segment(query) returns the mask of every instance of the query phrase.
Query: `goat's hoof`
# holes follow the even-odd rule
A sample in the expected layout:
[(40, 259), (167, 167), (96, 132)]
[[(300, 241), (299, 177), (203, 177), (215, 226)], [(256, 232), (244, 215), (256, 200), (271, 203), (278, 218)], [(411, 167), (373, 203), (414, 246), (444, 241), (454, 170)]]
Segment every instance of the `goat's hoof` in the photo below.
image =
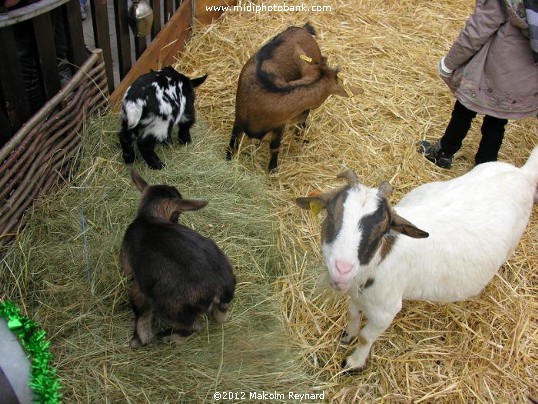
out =
[(229, 150), (226, 154), (226, 160), (230, 161), (231, 159), (232, 161), (232, 154)]
[(176, 333), (173, 333), (171, 334), (159, 336), (159, 340), (165, 343), (173, 343), (177, 342), (178, 343), (186, 339), (186, 338)]
[(366, 367), (366, 365), (354, 367), (352, 367), (348, 365), (347, 358), (346, 358), (342, 361), (341, 366), (341, 368), (345, 370), (345, 374), (352, 375), (356, 375), (362, 373)]
[(143, 346), (139, 340), (135, 337), (130, 340), (129, 345), (132, 348), (138, 348), (142, 346)]
[(183, 139), (179, 138), (178, 140), (180, 145), (185, 145), (191, 143), (191, 139), (190, 138), (188, 139)]
[(123, 159), (126, 164), (130, 164), (134, 163), (135, 157), (134, 155), (125, 155), (124, 153), (123, 158)]
[(150, 168), (155, 170), (159, 170), (165, 167), (165, 164), (161, 161), (156, 161), (154, 162), (148, 163), (148, 165)]

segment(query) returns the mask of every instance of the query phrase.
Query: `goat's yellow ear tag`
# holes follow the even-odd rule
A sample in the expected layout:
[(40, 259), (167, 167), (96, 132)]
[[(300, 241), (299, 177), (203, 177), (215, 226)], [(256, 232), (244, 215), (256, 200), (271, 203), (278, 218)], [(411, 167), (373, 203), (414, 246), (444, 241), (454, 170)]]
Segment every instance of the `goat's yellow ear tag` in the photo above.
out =
[[(310, 209), (310, 211), (313, 217), (315, 217), (319, 214), (323, 207), (321, 202), (313, 200), (309, 203)], [(312, 190), (308, 195), (309, 197), (313, 197), (321, 194), (321, 192), (317, 190)]]
[(313, 217), (317, 217), (320, 212), (321, 212), (322, 208), (322, 204), (319, 202), (315, 201), (311, 201), (309, 205), (310, 205), (310, 210)]
[(299, 56), (299, 58), (307, 62), (308, 63), (312, 63), (312, 60), (314, 60), (306, 55), (303, 54)]

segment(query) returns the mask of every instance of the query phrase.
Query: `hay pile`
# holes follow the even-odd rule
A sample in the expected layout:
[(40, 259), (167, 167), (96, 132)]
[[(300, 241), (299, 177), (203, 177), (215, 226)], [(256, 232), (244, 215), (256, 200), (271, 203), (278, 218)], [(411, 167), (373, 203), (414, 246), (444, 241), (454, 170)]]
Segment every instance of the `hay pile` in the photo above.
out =
[(127, 346), (133, 330), (133, 316), (128, 301), (129, 280), (120, 272), (118, 255), (124, 231), (133, 219), (140, 197), (129, 178), (129, 169), (121, 160), (116, 136), (118, 121), (117, 113), (92, 121), (79, 157), (78, 174), (71, 180), (71, 186), (38, 204), (19, 241), (8, 250), (0, 271), (0, 300), (12, 299), (46, 330), (59, 374), (62, 379), (64, 402), (210, 402), (215, 391), (274, 391), (283, 388), (311, 389), (310, 376), (301, 368), (300, 351), (288, 341), (272, 284), (279, 275), (281, 268), (275, 237), (275, 220), (269, 204), (269, 192), (265, 177), (255, 176), (229, 165), (223, 158), (224, 143), (214, 136), (201, 119), (193, 133), (193, 144), (182, 148), (175, 142), (171, 148), (157, 151), (169, 167), (159, 172), (151, 171), (140, 158), (135, 166), (150, 183), (177, 184), (185, 197), (210, 200), (209, 206), (200, 211), (183, 215), (181, 221), (217, 241), (234, 264), (238, 282), (229, 322), (221, 325), (205, 321), (202, 331), (179, 345), (154, 342), (134, 351)]
[[(260, 46), (289, 25), (301, 25), (309, 20), (317, 30), (320, 46), (332, 65), (341, 65), (343, 80), (364, 88), (364, 94), (350, 100), (332, 97), (310, 116), (310, 125), (303, 137), (308, 143), (297, 142), (289, 133), (284, 135), (278, 173), (268, 177), (279, 222), (279, 246), (286, 264), (277, 289), (289, 336), (301, 348), (306, 364), (333, 402), (349, 403), (352, 399), (363, 402), (526, 402), (526, 395), (537, 397), (538, 363), (538, 248), (537, 243), (538, 217), (536, 210), (515, 254), (481, 296), (466, 302), (447, 305), (407, 302), (397, 319), (374, 346), (369, 368), (362, 375), (350, 377), (339, 373), (340, 360), (348, 353), (336, 343), (347, 319), (346, 299), (315, 287), (324, 270), (319, 247), (319, 221), (294, 206), (293, 197), (305, 195), (313, 189), (325, 189), (341, 184), (333, 178), (346, 167), (353, 168), (365, 184), (372, 186), (389, 179), (394, 188), (393, 203), (418, 184), (455, 177), (471, 170), (480, 137), (481, 118), (477, 119), (451, 170), (445, 171), (422, 159), (415, 150), (417, 141), (424, 139), (435, 140), (440, 137), (448, 121), (454, 100), (437, 73), (437, 64), (458, 34), (474, 5), (472, 1), (436, 2), (417, 0), (380, 2), (371, 0), (349, 2), (333, 0), (315, 3), (332, 6), (332, 13), (229, 13), (212, 26), (197, 28), (185, 54), (178, 62), (178, 67), (189, 74), (210, 73), (198, 98), (199, 110), (218, 135), (228, 141), (233, 121), (236, 84), (241, 67)], [(538, 141), (537, 122), (535, 118), (509, 122), (499, 159), (521, 166)], [(257, 174), (265, 171), (268, 159), (268, 144), (244, 140), (238, 161)]]
[[(393, 324), (374, 345), (369, 367), (359, 376), (341, 374), (339, 364), (347, 352), (337, 344), (347, 319), (346, 299), (323, 288), (319, 279), (325, 272), (319, 248), (319, 222), (293, 204), (294, 198), (315, 189), (325, 189), (340, 184), (333, 177), (345, 168), (353, 168), (368, 186), (389, 179), (394, 188), (393, 203), (419, 183), (455, 177), (471, 169), (480, 136), (478, 119), (450, 171), (441, 170), (421, 158), (414, 149), (419, 139), (438, 139), (445, 127), (454, 101), (437, 74), (436, 66), (472, 10), (472, 2), (461, 0), (450, 2), (413, 1), (329, 0), (318, 3), (332, 6), (332, 13), (229, 13), (211, 26), (197, 26), (184, 56), (178, 60), (178, 69), (191, 76), (209, 73), (208, 79), (198, 90), (197, 104), (200, 120), (193, 134), (194, 145), (158, 150), (168, 167), (161, 172), (150, 172), (139, 160), (136, 165), (149, 181), (177, 184), (187, 197), (211, 199), (207, 208), (184, 216), (182, 220), (218, 242), (236, 265), (239, 282), (230, 322), (222, 327), (210, 324), (180, 347), (156, 343), (135, 352), (126, 347), (132, 331), (132, 315), (126, 301), (128, 282), (119, 272), (117, 254), (125, 226), (131, 221), (139, 197), (130, 182), (116, 142), (117, 116), (113, 114), (94, 122), (88, 131), (73, 186), (40, 203), (21, 239), (9, 251), (0, 273), (0, 298), (13, 298), (47, 329), (68, 401), (152, 402), (210, 402), (214, 391), (324, 392), (330, 402), (525, 402), (527, 394), (538, 398), (537, 242), (538, 218), (536, 210), (517, 251), (480, 297), (462, 303), (446, 305), (407, 301)], [(312, 115), (302, 143), (285, 134), (277, 173), (267, 176), (268, 148), (266, 143), (243, 141), (238, 158), (230, 165), (222, 160), (233, 122), (236, 85), (241, 66), (260, 46), (289, 25), (301, 25), (309, 19), (317, 30), (320, 46), (332, 65), (342, 66), (341, 78), (364, 89), (364, 94), (351, 99), (331, 98)], [(535, 118), (509, 123), (499, 159), (521, 165), (538, 139)], [(87, 220), (88, 232), (81, 233), (81, 212)]]

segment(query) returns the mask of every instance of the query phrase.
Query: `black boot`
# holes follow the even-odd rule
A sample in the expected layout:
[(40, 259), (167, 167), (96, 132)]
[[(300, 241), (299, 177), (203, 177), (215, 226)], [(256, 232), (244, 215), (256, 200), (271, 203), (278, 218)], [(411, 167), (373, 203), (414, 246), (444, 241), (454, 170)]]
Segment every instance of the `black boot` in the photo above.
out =
[(433, 144), (427, 141), (421, 141), (419, 145), (418, 152), (423, 153), (424, 157), (435, 164), (439, 167), (446, 169), (451, 168), (452, 164), (453, 155), (448, 154), (441, 149), (440, 140)]

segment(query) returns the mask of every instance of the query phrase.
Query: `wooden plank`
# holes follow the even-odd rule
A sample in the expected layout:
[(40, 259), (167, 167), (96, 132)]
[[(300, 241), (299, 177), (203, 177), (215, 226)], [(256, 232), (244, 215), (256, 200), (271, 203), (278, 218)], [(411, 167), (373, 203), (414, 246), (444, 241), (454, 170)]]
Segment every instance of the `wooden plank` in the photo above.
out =
[(63, 19), (66, 30), (69, 54), (70, 60), (78, 67), (82, 66), (88, 57), (89, 56), (85, 47), (82, 26), (80, 10), (80, 0), (71, 0), (63, 6), (64, 11)]
[(130, 34), (128, 22), (128, 13), (127, 2), (124, 0), (114, 0), (115, 22), (117, 41), (119, 71), (120, 79), (123, 79), (132, 66), (132, 64)]
[(2, 97), (5, 102), (5, 110), (14, 131), (18, 130), (31, 116), (30, 106), (25, 93), (20, 63), (16, 51), (12, 27), (0, 28), (0, 60), (3, 60), (0, 64), (0, 91), (2, 91)]
[(113, 63), (109, 29), (108, 22), (109, 22), (107, 6), (107, 0), (93, 0), (90, 1), (92, 16), (93, 16), (92, 21), (96, 48), (99, 48), (103, 50), (103, 55), (105, 62), (109, 92), (113, 91), (115, 86), (114, 81)]
[(6, 13), (0, 13), (0, 28), (1, 28), (17, 24), (21, 22), (29, 20), (39, 15), (45, 14), (71, 0), (39, 0), (39, 1), (24, 7), (13, 9)]
[(35, 17), (32, 21), (34, 28), (34, 34), (39, 61), (42, 81), (46, 99), (49, 100), (60, 90), (61, 86), (58, 69), (58, 63), (54, 35), (54, 30), (51, 19), (51, 13)]
[(159, 69), (163, 66), (172, 64), (177, 56), (183, 49), (190, 33), (190, 28), (192, 23), (193, 11), (191, 1), (185, 1), (168, 22), (142, 55), (112, 94), (110, 98), (111, 104), (118, 104), (121, 100), (126, 90), (136, 78), (152, 69)]
[[(212, 23), (221, 16), (224, 12), (225, 7), (231, 7), (238, 4), (236, 0), (196, 0), (195, 5), (195, 18), (196, 22), (206, 25)], [(209, 10), (210, 7), (221, 7), (221, 10), (218, 11), (214, 10)]]

